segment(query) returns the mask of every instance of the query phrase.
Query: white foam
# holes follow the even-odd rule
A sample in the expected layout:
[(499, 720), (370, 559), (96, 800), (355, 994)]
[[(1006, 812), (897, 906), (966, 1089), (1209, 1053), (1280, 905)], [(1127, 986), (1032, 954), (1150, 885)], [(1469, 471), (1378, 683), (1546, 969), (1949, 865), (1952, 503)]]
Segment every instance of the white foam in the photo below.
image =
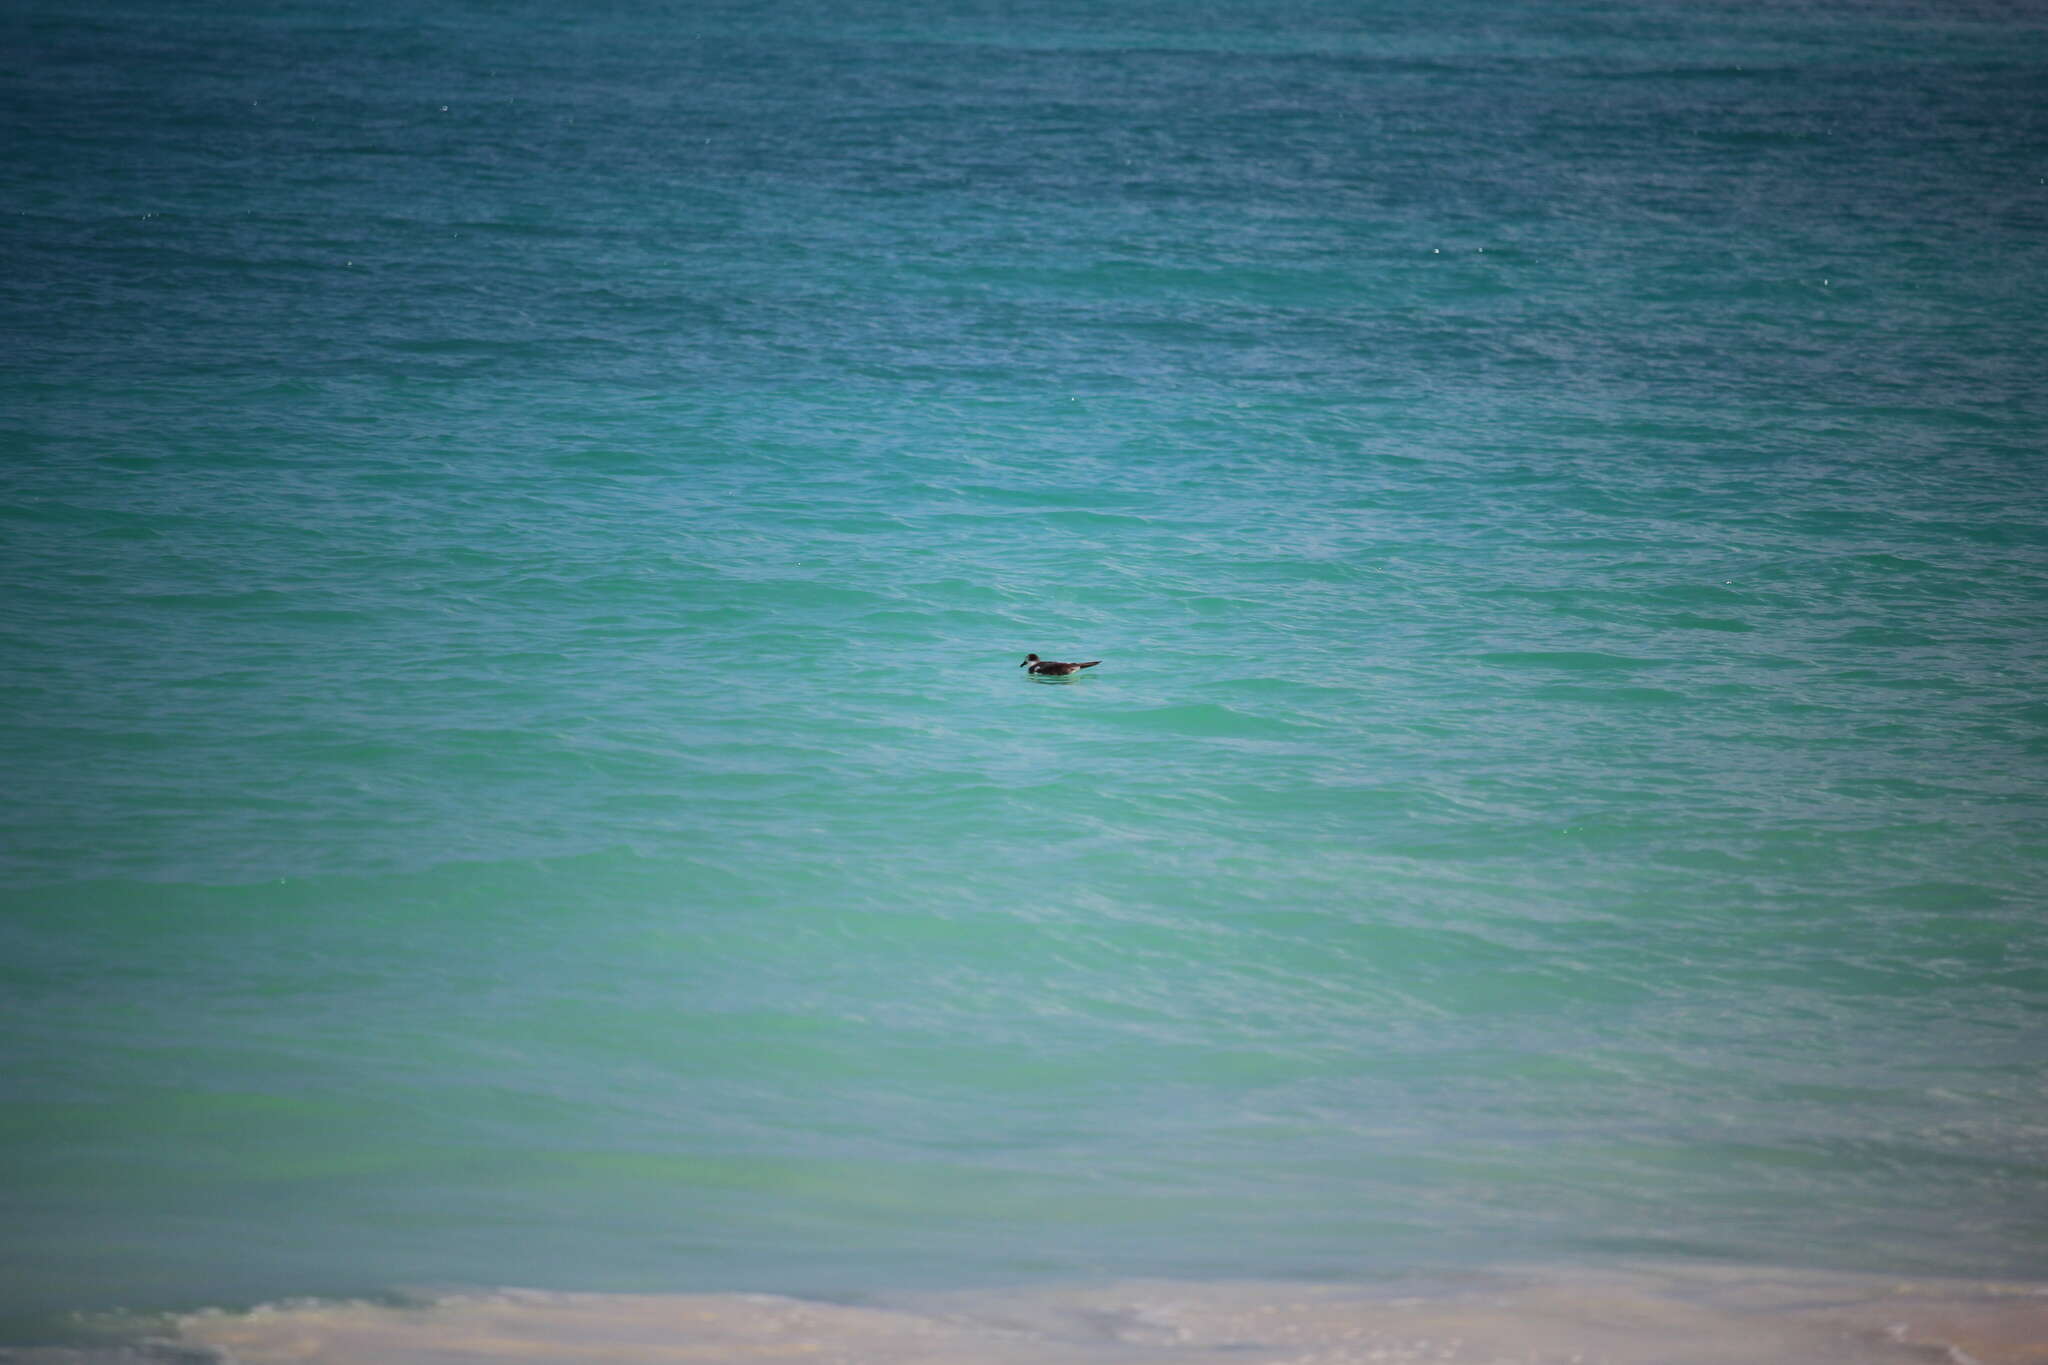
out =
[(848, 1365), (1269, 1365), (1879, 1365), (1948, 1360), (1958, 1365), (2044, 1365), (2048, 1360), (2048, 1287), (1729, 1268), (1657, 1266), (1583, 1271), (1502, 1272), (1355, 1285), (1168, 1281), (910, 1296), (855, 1305), (751, 1294), (625, 1295), (507, 1290), (446, 1295), (405, 1303), (297, 1302), (242, 1313), (204, 1312), (158, 1322), (154, 1341), (108, 1351), (0, 1351), (8, 1365), (135, 1365), (139, 1362), (218, 1362), (242, 1365), (436, 1365), (519, 1362), (523, 1365), (742, 1365), (782, 1361)]

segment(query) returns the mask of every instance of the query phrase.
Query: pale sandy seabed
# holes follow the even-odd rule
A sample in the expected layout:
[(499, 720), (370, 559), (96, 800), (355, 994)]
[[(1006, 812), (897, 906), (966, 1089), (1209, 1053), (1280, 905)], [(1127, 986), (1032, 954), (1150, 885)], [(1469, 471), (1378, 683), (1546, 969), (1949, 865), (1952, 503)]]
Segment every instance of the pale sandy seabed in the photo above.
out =
[(526, 1365), (800, 1362), (821, 1365), (1401, 1365), (1413, 1362), (1507, 1365), (1811, 1365), (1906, 1362), (2048, 1365), (2048, 1286), (1708, 1267), (1641, 1266), (1590, 1271), (1506, 1271), (1358, 1285), (1139, 1281), (1100, 1286), (927, 1294), (854, 1305), (753, 1294), (627, 1295), (506, 1290), (384, 1302), (293, 1302), (240, 1313), (210, 1311), (130, 1324), (126, 1345), (0, 1350), (6, 1365), (455, 1365), (459, 1362), (521, 1362)]

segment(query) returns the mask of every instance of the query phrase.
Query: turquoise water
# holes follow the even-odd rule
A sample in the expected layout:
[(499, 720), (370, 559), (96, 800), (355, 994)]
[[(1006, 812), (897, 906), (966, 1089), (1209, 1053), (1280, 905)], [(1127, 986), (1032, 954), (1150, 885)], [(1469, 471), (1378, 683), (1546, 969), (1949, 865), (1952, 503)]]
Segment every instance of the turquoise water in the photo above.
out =
[[(0, 20), (4, 704), (0, 990), (0, 1313), (229, 1304), (421, 1283), (832, 1293), (1148, 1277), (1339, 1278), (1415, 1267), (1656, 1257), (1971, 1276), (2038, 1274), (2047, 1226), (2048, 368), (2048, 27), (2033, 8), (1873, 4), (1157, 3), (614, 5), (23, 4)], [(1052, 682), (1017, 670), (1026, 651), (1104, 664)]]

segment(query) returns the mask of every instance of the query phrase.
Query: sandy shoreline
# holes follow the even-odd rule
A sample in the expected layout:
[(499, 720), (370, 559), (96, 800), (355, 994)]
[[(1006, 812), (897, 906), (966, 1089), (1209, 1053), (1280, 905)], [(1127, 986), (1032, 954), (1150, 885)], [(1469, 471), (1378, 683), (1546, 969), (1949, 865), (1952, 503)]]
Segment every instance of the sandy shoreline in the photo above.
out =
[(521, 1362), (528, 1365), (833, 1362), (837, 1365), (1190, 1365), (1227, 1359), (1237, 1365), (1479, 1365), (1881, 1365), (1886, 1362), (1948, 1362), (1952, 1365), (2048, 1365), (2048, 1286), (1728, 1267), (1639, 1265), (1595, 1270), (1516, 1270), (1349, 1285), (1170, 1281), (915, 1295), (848, 1304), (749, 1294), (628, 1295), (511, 1290), (419, 1297), (405, 1302), (291, 1302), (240, 1313), (212, 1311), (104, 1326), (125, 1339), (102, 1346), (0, 1349), (6, 1365), (457, 1365), (464, 1362)]

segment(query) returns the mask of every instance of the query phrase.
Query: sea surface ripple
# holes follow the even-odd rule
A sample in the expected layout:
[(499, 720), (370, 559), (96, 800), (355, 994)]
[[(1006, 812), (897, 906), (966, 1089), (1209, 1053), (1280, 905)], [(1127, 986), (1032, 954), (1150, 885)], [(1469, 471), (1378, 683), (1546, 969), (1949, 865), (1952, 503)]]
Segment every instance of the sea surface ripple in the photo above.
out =
[[(422, 1283), (632, 1291), (900, 1289), (1129, 1275), (1290, 1279), (1404, 1266), (1645, 1256), (1960, 1275), (2038, 1274), (2048, 1211), (2044, 1038), (2048, 623), (2046, 29), (2009, 5), (1251, 3), (604, 5), (64, 4), (26, 0), (0, 19), (0, 319), (0, 754), (0, 1313), (224, 1303)], [(1027, 677), (1024, 653), (1105, 661), (1072, 680)]]

